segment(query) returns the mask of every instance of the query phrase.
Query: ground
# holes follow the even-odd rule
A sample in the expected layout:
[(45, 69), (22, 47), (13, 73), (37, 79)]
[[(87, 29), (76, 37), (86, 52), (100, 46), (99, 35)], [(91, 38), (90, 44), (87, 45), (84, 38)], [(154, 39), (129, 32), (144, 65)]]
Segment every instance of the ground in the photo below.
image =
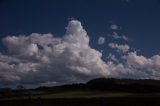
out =
[(71, 90), (73, 91), (54, 92), (29, 92), (23, 92), (23, 94), (8, 98), (2, 98), (0, 101), (1, 106), (44, 106), (118, 106), (116, 105), (123, 106), (160, 106), (160, 93), (132, 93), (108, 91), (98, 91), (80, 90)]

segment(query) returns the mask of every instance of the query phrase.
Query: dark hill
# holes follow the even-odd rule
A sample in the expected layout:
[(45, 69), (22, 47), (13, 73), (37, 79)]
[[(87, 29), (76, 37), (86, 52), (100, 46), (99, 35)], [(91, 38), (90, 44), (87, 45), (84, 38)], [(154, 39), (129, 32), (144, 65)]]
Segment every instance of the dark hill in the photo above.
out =
[(143, 79), (139, 80), (127, 79), (118, 79), (110, 78), (112, 79), (101, 78), (97, 78), (99, 79), (94, 79), (89, 81), (89, 82), (86, 83), (87, 88), (97, 90), (110, 90), (117, 91), (132, 92), (138, 92), (136, 93), (141, 92), (160, 92), (160, 80)]
[(80, 83), (82, 84), (72, 84), (59, 86), (53, 87), (40, 87), (34, 90), (39, 90), (52, 91), (59, 92), (57, 91), (68, 90), (74, 90), (79, 89), (84, 90), (88, 89), (86, 90), (95, 90), (112, 91), (129, 92), (141, 93), (152, 92), (160, 92), (160, 80), (143, 79), (136, 80), (132, 79), (118, 79), (112, 78), (108, 79), (104, 78), (99, 78), (91, 80), (84, 84)]

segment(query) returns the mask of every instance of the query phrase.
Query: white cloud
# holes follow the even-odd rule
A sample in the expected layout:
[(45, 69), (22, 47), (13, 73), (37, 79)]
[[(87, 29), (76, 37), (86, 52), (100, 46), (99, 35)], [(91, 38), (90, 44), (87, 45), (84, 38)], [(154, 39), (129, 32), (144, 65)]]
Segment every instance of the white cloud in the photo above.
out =
[(123, 62), (116, 64), (112, 61), (117, 61), (116, 57), (112, 53), (109, 57), (112, 59), (106, 62), (102, 60), (102, 53), (94, 49), (89, 46), (89, 37), (80, 22), (76, 20), (71, 20), (66, 28), (66, 34), (61, 38), (57, 38), (50, 34), (42, 34), (34, 33), (28, 36), (10, 36), (3, 38), (3, 43), (8, 49), (6, 53), (0, 55), (0, 85), (7, 84), (13, 84), (20, 83), (28, 85), (29, 84), (33, 86), (38, 85), (47, 85), (54, 84), (52, 85), (60, 84), (86, 81), (93, 78), (102, 77), (108, 77), (139, 78), (147, 78), (160, 79), (159, 75), (160, 75), (160, 55), (155, 55), (149, 58), (142, 56), (137, 55), (135, 52), (129, 52), (130, 47), (127, 45), (119, 45), (114, 43), (110, 43), (109, 46), (112, 48), (119, 50), (123, 52), (128, 52), (123, 58)]
[(153, 70), (158, 72), (160, 68), (160, 55), (155, 55), (150, 58), (147, 58), (143, 56), (138, 56), (136, 52), (130, 52), (126, 58), (127, 62), (127, 64), (131, 66), (136, 68), (149, 70)]
[(101, 61), (102, 53), (93, 49), (89, 45), (89, 37), (79, 21), (75, 20), (71, 20), (66, 28), (66, 35), (61, 38), (56, 38), (51, 34), (42, 34), (34, 33), (28, 36), (9, 36), (3, 39), (3, 43), (8, 49), (8, 53), (1, 55), (0, 59), (3, 67), (0, 67), (0, 78), (0, 82), (4, 82), (8, 81), (16, 83), (34, 83), (38, 84), (40, 83), (45, 84), (48, 82), (55, 82), (60, 83), (65, 82), (65, 83), (69, 82), (69, 83), (81, 81), (95, 77), (106, 76), (110, 74), (108, 70), (107, 71), (107, 66), (102, 59)]
[(120, 28), (118, 25), (114, 24), (113, 24), (109, 27), (113, 30), (119, 30)]
[(110, 54), (109, 52), (108, 59), (110, 59), (115, 62), (118, 62), (118, 60), (115, 55), (114, 56), (111, 52)]
[(126, 41), (129, 41), (129, 38), (128, 37), (124, 35), (122, 36), (118, 35), (118, 33), (116, 32), (111, 32), (113, 33), (109, 34), (109, 36), (114, 38), (115, 39), (122, 39)]
[(123, 35), (122, 37), (121, 35), (121, 39), (126, 40), (124, 41), (129, 41), (129, 38), (127, 36)]
[(98, 40), (98, 44), (101, 45), (105, 43), (105, 37), (100, 36)]
[(121, 38), (118, 34), (117, 32), (113, 32), (109, 35), (112, 37), (116, 39), (120, 39)]
[(130, 48), (129, 45), (125, 44), (126, 45), (119, 45), (115, 43), (109, 43), (108, 45), (109, 47), (117, 50), (118, 51), (124, 52), (124, 53), (129, 51)]
[(160, 55), (155, 55), (149, 58), (145, 58), (147, 57), (141, 55), (137, 55), (137, 53), (135, 52), (130, 52), (125, 58), (127, 66), (132, 68), (133, 71), (134, 69), (134, 73), (138, 74), (136, 75), (142, 78), (148, 78), (159, 79), (160, 75)]

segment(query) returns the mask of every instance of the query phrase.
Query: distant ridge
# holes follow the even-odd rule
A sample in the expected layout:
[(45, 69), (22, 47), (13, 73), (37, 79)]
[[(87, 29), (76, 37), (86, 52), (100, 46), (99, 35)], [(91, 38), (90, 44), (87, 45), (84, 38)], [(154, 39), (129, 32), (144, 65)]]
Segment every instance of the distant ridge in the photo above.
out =
[(39, 90), (52, 91), (59, 92), (57, 91), (68, 90), (73, 90), (77, 89), (86, 90), (95, 90), (112, 91), (128, 92), (141, 93), (149, 93), (160, 92), (160, 80), (144, 79), (124, 79), (106, 78), (99, 78), (91, 80), (86, 83), (73, 84), (69, 84), (60, 86), (48, 87), (40, 87), (33, 90)]

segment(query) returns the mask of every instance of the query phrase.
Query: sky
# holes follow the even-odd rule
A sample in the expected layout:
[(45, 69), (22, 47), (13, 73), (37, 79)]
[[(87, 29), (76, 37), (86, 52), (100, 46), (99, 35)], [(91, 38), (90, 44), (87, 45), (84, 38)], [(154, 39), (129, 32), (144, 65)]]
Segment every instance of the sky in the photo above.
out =
[(119, 78), (148, 79), (160, 79), (160, 41), (159, 43), (160, 35), (160, 0), (75, 0), (4, 0), (0, 0), (0, 73), (0, 87), (12, 87), (21, 84), (27, 87), (50, 86), (63, 84), (85, 82), (91, 79), (101, 77), (112, 78), (110, 77)]

